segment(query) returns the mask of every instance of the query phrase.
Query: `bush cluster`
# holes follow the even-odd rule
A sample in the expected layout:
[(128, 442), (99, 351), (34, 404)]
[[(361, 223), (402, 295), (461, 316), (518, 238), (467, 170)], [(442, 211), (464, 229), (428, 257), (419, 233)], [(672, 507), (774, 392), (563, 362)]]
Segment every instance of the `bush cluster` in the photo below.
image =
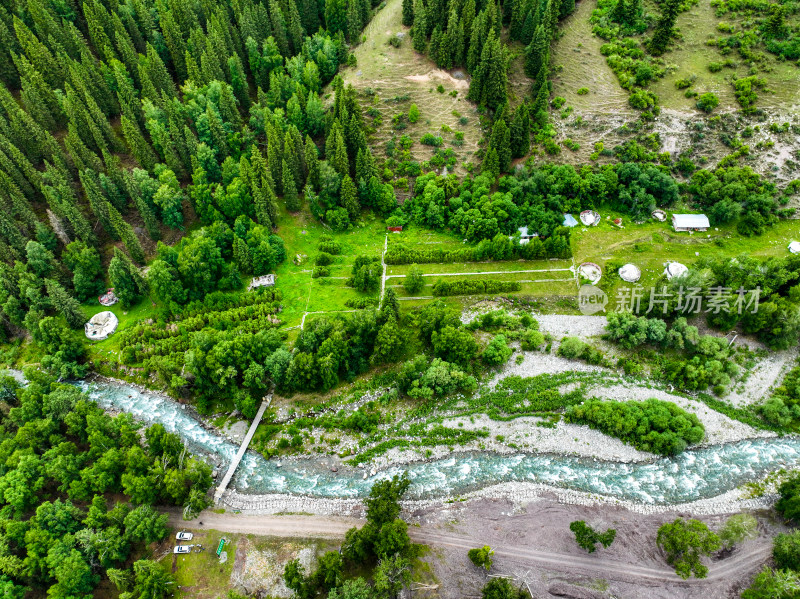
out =
[(690, 444), (700, 442), (704, 435), (704, 427), (696, 416), (683, 410), (673, 403), (654, 399), (624, 402), (591, 399), (580, 405), (570, 406), (564, 415), (567, 421), (588, 425), (632, 445), (640, 450), (666, 455), (674, 455), (680, 453)]

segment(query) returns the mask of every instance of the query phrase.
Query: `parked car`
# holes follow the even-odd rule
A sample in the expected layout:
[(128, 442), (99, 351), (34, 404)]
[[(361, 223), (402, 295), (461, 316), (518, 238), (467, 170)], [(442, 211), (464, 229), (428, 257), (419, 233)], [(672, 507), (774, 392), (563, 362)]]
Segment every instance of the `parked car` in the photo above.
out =
[(179, 546), (175, 546), (174, 551), (175, 554), (186, 554), (190, 553), (191, 549), (190, 546), (186, 545), (177, 545)]
[(193, 539), (193, 533), (184, 531), (181, 531), (176, 534), (176, 539), (180, 541), (188, 541)]

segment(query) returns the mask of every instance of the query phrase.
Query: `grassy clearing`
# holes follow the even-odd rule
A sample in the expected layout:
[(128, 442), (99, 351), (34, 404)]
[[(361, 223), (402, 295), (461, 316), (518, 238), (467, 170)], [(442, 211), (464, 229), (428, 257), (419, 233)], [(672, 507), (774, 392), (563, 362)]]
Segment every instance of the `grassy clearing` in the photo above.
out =
[[(636, 112), (628, 105), (628, 92), (620, 87), (616, 76), (607, 64), (606, 59), (600, 52), (600, 48), (604, 41), (592, 34), (592, 26), (589, 21), (592, 12), (596, 7), (596, 2), (584, 1), (577, 3), (575, 11), (562, 22), (559, 28), (561, 36), (553, 46), (552, 62), (555, 72), (553, 79), (553, 97), (559, 96), (566, 99), (564, 106), (572, 106), (576, 112), (615, 114), (625, 118), (635, 117)], [(577, 90), (584, 87), (589, 88), (589, 93), (585, 95), (578, 95)], [(560, 111), (553, 110), (551, 119), (558, 121)]]
[[(418, 143), (424, 132), (442, 135), (446, 142), (444, 147), (452, 147), (458, 159), (457, 173), (464, 174), (463, 163), (475, 161), (473, 155), (482, 136), (478, 116), (474, 105), (466, 100), (468, 85), (467, 79), (456, 79), (449, 73), (438, 68), (426, 57), (414, 51), (410, 37), (410, 28), (402, 26), (402, 0), (389, 0), (383, 9), (378, 12), (362, 34), (365, 41), (353, 49), (358, 66), (341, 69), (346, 84), (351, 84), (361, 92), (362, 103), (365, 109), (374, 108), (380, 115), (380, 122), (371, 141), (378, 156), (382, 155), (384, 144), (394, 136), (408, 135), (416, 142), (411, 151), (416, 160), (428, 160), (433, 154), (433, 149)], [(417, 104), (421, 114), (419, 121), (402, 130), (393, 130), (391, 117), (400, 113), (407, 114), (411, 103)], [(464, 133), (464, 144), (459, 147), (453, 146), (454, 134), (441, 132), (442, 125)], [(398, 32), (405, 35), (399, 48), (390, 47), (388, 40)], [(444, 93), (439, 93), (436, 88), (443, 85)]]
[[(195, 532), (192, 542), (204, 545), (205, 550), (199, 553), (192, 553), (184, 555), (169, 554), (161, 560), (162, 564), (175, 575), (176, 582), (175, 599), (183, 598), (212, 599), (223, 596), (231, 585), (231, 574), (233, 570), (236, 550), (240, 535), (234, 535), (213, 531)], [(228, 554), (228, 559), (226, 563), (220, 564), (215, 552), (219, 542), (223, 536), (231, 542), (224, 547)]]
[[(282, 291), (284, 310), (280, 315), (287, 326), (296, 326), (301, 323), (303, 314), (307, 311), (322, 310), (348, 310), (343, 302), (360, 294), (345, 286), (346, 281), (342, 279), (311, 279), (315, 257), (319, 254), (318, 247), (324, 235), (330, 237), (342, 246), (342, 253), (336, 257), (330, 268), (330, 277), (349, 277), (351, 264), (359, 254), (379, 256), (383, 250), (385, 224), (371, 213), (365, 213), (360, 220), (360, 226), (345, 232), (332, 232), (305, 211), (295, 215), (282, 213), (278, 233), (284, 240), (287, 251), (287, 261), (276, 269), (276, 286)], [(301, 257), (300, 264), (294, 263), (297, 256)]]
[[(665, 108), (699, 113), (695, 107), (695, 100), (685, 98), (684, 91), (676, 89), (675, 80), (697, 77), (692, 89), (700, 93), (713, 92), (721, 99), (717, 112), (737, 111), (741, 108), (733, 95), (732, 76), (743, 77), (751, 74), (749, 65), (735, 51), (723, 57), (716, 47), (706, 45), (706, 41), (726, 35), (717, 29), (717, 25), (723, 21), (742, 29), (741, 24), (747, 17), (734, 17), (730, 12), (721, 18), (716, 16), (710, 0), (699, 0), (698, 4), (678, 16), (677, 25), (683, 38), (666, 56), (668, 65), (674, 65), (674, 71), (651, 86)], [(776, 108), (788, 108), (788, 105), (795, 104), (800, 93), (800, 69), (790, 61), (779, 62), (776, 57), (765, 52), (766, 68), (758, 71), (758, 76), (766, 79), (769, 92), (759, 93), (758, 106), (765, 109)], [(723, 62), (729, 58), (736, 64), (735, 68), (724, 68), (716, 73), (711, 73), (707, 66), (713, 62)]]
[[(661, 278), (666, 261), (678, 261), (690, 266), (699, 257), (733, 257), (744, 254), (757, 257), (786, 256), (789, 242), (798, 239), (798, 226), (796, 221), (782, 221), (770, 228), (760, 237), (743, 237), (737, 233), (733, 225), (714, 228), (705, 233), (675, 233), (668, 222), (660, 223), (653, 221), (637, 225), (624, 220), (625, 229), (618, 229), (603, 221), (599, 226), (581, 230), (576, 228), (573, 235), (573, 248), (576, 264), (585, 261), (595, 262), (603, 268), (609, 262), (632, 262), (641, 269), (643, 275), (638, 285), (647, 286), (654, 284)], [(607, 292), (625, 284), (614, 273), (604, 272), (603, 287)], [(607, 214), (613, 218), (621, 215)]]

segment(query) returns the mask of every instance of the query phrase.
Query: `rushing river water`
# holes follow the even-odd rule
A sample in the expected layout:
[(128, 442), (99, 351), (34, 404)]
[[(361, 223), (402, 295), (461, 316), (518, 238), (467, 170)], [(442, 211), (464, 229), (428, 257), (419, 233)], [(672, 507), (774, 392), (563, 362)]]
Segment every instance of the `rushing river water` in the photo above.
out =
[[(409, 496), (430, 498), (459, 494), (501, 482), (520, 481), (544, 484), (649, 504), (676, 504), (719, 495), (780, 467), (800, 467), (800, 438), (771, 438), (745, 441), (687, 451), (675, 458), (662, 458), (646, 463), (619, 463), (555, 455), (527, 454), (463, 453), (430, 462), (420, 462), (387, 469), (366, 478), (364, 470), (347, 468), (334, 473), (314, 460), (266, 460), (251, 450), (245, 455), (233, 480), (233, 487), (243, 493), (285, 493), (334, 498), (365, 496), (374, 481), (406, 470), (412, 482)], [(172, 401), (122, 383), (81, 383), (82, 388), (102, 407), (127, 412), (147, 424), (161, 422), (168, 431), (178, 433), (193, 452), (217, 455), (227, 466), (238, 449), (236, 445), (203, 427), (194, 414)]]

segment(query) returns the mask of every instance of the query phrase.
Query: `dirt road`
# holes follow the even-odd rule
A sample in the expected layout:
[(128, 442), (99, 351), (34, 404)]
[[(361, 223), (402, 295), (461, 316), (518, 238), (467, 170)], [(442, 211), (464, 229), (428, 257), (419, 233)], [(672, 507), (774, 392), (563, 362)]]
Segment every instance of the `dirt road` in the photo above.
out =
[[(684, 585), (703, 585), (730, 578), (733, 574), (754, 569), (768, 558), (771, 550), (769, 546), (754, 546), (746, 548), (724, 561), (713, 564), (706, 579), (682, 581), (666, 565), (662, 568), (643, 566), (589, 556), (577, 556), (548, 551), (538, 551), (526, 547), (494, 545), (495, 556), (523, 565), (573, 573), (602, 574), (603, 577), (637, 581), (644, 585), (662, 583)], [(326, 517), (301, 515), (269, 516), (204, 513), (194, 521), (182, 521), (180, 510), (169, 510), (170, 525), (177, 528), (185, 528), (190, 530), (207, 529), (236, 533), (283, 537), (326, 538), (341, 538), (349, 528), (363, 526), (364, 520), (344, 517)], [(481, 545), (480, 541), (465, 535), (456, 535), (441, 532), (434, 527), (422, 528), (411, 526), (408, 532), (415, 543), (466, 550)]]

